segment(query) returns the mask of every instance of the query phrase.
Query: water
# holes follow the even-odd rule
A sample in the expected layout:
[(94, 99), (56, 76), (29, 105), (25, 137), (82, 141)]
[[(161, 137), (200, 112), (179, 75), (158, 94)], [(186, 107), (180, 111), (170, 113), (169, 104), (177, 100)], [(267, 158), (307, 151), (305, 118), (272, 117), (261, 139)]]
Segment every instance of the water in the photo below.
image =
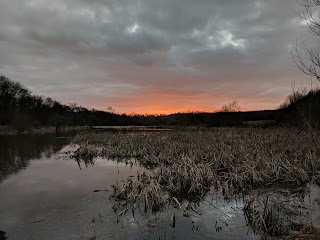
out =
[[(50, 240), (69, 239), (140, 239), (260, 239), (260, 235), (255, 234), (248, 224), (243, 212), (244, 203), (243, 198), (233, 197), (226, 200), (221, 194), (212, 189), (201, 203), (188, 210), (188, 216), (183, 216), (183, 211), (171, 205), (165, 207), (161, 212), (154, 214), (135, 211), (134, 216), (130, 210), (123, 216), (119, 216), (119, 210), (116, 214), (113, 209), (114, 203), (112, 199), (110, 201), (111, 186), (114, 182), (123, 180), (145, 170), (138, 164), (128, 165), (106, 159), (98, 158), (88, 163), (75, 161), (61, 153), (76, 147), (70, 144), (73, 135), (62, 135), (46, 134), (44, 135), (0, 136), (0, 230), (6, 232), (6, 236), (9, 240), (32, 239), (46, 239)], [(298, 205), (304, 204), (305, 209), (316, 209), (319, 214), (317, 199), (319, 195), (319, 188), (312, 187), (310, 193), (297, 199)], [(176, 219), (175, 229), (170, 226), (170, 218), (174, 212)], [(319, 219), (318, 213), (312, 217), (313, 222)], [(186, 206), (187, 202), (181, 202), (182, 207)], [(258, 195), (262, 198), (270, 193)], [(0, 231), (0, 240), (4, 234)], [(276, 195), (274, 199), (281, 199)], [(285, 197), (282, 201), (288, 201)]]
[(104, 191), (95, 193), (97, 189), (108, 190), (115, 180), (119, 181), (137, 173), (141, 168), (135, 165), (131, 167), (126, 165), (103, 159), (96, 159), (93, 166), (80, 163), (81, 170), (76, 161), (68, 158), (62, 158), (58, 151), (70, 142), (70, 138), (58, 138), (54, 135), (18, 136), (0, 136), (1, 155), (0, 209), (0, 230), (5, 231), (8, 239), (87, 239), (93, 234), (91, 224), (94, 217), (99, 218), (99, 213), (108, 208), (107, 215), (104, 215), (105, 223), (114, 225), (108, 234), (111, 238), (118, 232), (115, 216), (112, 210), (112, 205), (108, 198), (109, 193)]

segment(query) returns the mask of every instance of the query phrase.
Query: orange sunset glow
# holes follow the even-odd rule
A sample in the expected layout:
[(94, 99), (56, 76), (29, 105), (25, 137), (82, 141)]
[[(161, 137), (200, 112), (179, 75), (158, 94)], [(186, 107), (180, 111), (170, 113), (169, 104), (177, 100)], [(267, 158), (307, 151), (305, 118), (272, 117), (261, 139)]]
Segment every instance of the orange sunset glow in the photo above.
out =
[(119, 2), (98, 0), (91, 4), (87, 1), (64, 1), (60, 0), (52, 2), (44, 0), (22, 2), (15, 0), (7, 4), (1, 1), (0, 30), (0, 73), (20, 82), (35, 94), (48, 96), (66, 105), (76, 103), (89, 109), (107, 110), (111, 106), (116, 113), (165, 114), (190, 111), (207, 112), (218, 111), (224, 105), (236, 100), (243, 111), (263, 109), (276, 109), (293, 89), (310, 88), (311, 81), (297, 69), (292, 59), (291, 51), (296, 42), (307, 41), (313, 37), (306, 30), (300, 18), (292, 11), (299, 8), (299, 4), (292, 0), (274, 1), (261, 1), (249, 0), (224, 3), (220, 1), (185, 2), (180, 0), (170, 1), (151, 1), (141, 0), (139, 6), (128, 0)]

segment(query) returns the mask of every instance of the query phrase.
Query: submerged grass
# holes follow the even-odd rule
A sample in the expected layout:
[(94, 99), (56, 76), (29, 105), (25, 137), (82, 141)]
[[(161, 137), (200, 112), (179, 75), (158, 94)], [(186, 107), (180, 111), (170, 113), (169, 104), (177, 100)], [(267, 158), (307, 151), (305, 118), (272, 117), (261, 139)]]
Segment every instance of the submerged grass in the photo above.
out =
[[(129, 204), (135, 209), (143, 205), (145, 211), (149, 210), (156, 211), (169, 202), (177, 204), (182, 200), (197, 201), (202, 199), (212, 186), (221, 189), (224, 194), (228, 195), (266, 186), (271, 186), (277, 183), (288, 183), (298, 186), (312, 181), (319, 182), (320, 177), (320, 142), (319, 133), (303, 132), (297, 129), (279, 128), (260, 129), (256, 128), (219, 128), (217, 129), (185, 130), (162, 132), (150, 134), (98, 133), (83, 133), (75, 137), (75, 142), (81, 146), (76, 153), (76, 159), (91, 159), (99, 156), (129, 162), (133, 159), (137, 159), (145, 168), (152, 170), (120, 182), (115, 183), (113, 187), (113, 197), (125, 207)], [(262, 207), (263, 211), (258, 212), (253, 207), (255, 202), (247, 203), (246, 212), (253, 226), (257, 229), (264, 229), (269, 234), (281, 234), (283, 230), (280, 219), (272, 199), (268, 199)]]
[(313, 226), (317, 222), (313, 222), (318, 217), (310, 212), (315, 210), (313, 203), (304, 200), (304, 196), (310, 194), (310, 189), (315, 189), (315, 185), (309, 184), (303, 187), (298, 187), (288, 186), (286, 193), (282, 192), (286, 187), (279, 188), (279, 186), (275, 187), (257, 190), (255, 194), (251, 195), (245, 202), (243, 209), (246, 220), (248, 224), (253, 230), (254, 232), (266, 237), (269, 235), (276, 236), (287, 236), (287, 239), (319, 239), (320, 235), (320, 229)]

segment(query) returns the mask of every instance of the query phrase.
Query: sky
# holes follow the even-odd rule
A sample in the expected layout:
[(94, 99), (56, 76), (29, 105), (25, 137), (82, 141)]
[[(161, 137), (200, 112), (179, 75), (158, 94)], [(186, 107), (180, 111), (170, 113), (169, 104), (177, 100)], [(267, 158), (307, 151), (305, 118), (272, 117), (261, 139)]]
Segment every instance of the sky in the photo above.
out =
[(311, 86), (310, 78), (299, 71), (292, 60), (291, 51), (296, 43), (312, 41), (315, 37), (308, 30), (296, 13), (299, 9), (297, 2), (293, 0), (120, 0), (0, 0), (0, 74), (19, 82), (31, 90), (33, 94), (49, 97), (66, 104), (76, 103), (90, 109), (106, 110), (111, 106), (117, 113), (138, 114), (163, 114), (192, 111), (216, 111), (236, 99), (242, 110), (273, 109), (279, 107), (291, 90)]

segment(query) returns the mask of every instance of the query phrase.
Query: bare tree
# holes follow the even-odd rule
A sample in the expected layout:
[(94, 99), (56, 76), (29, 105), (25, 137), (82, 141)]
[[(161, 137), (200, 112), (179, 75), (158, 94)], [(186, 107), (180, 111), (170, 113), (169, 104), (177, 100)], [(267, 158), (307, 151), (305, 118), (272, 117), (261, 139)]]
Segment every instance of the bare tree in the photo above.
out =
[(221, 112), (238, 112), (240, 111), (240, 107), (237, 101), (235, 99), (234, 101), (230, 103), (227, 105), (223, 105), (221, 109)]
[(113, 113), (115, 113), (115, 111), (112, 107), (108, 107), (106, 112)]
[[(319, 80), (320, 80), (320, 38), (317, 45), (318, 46), (309, 47), (302, 41), (302, 48), (300, 51), (297, 42), (296, 45), (292, 50), (292, 56), (295, 63), (298, 68), (304, 73)], [(308, 28), (310, 32), (319, 37), (320, 37), (320, 19), (319, 15), (320, 5), (320, 0), (298, 0), (300, 7), (298, 14), (301, 20), (301, 22), (305, 24)]]

